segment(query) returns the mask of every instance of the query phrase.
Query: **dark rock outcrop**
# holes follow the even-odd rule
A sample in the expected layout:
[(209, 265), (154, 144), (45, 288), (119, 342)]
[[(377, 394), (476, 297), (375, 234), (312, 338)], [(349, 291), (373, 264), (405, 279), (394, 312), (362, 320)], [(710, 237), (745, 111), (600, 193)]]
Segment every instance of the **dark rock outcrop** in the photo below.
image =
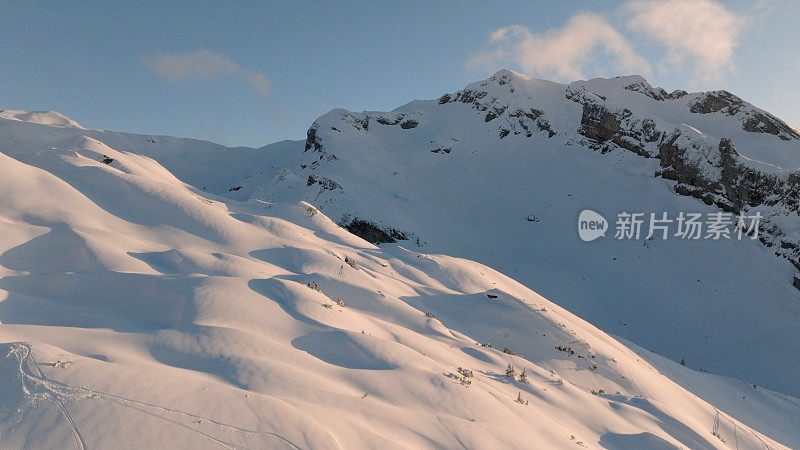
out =
[[(700, 142), (684, 136), (681, 131), (676, 130), (658, 146), (662, 169), (657, 175), (677, 182), (674, 188), (676, 193), (695, 197), (710, 205), (715, 205), (724, 211), (737, 214), (745, 214), (755, 207), (767, 207), (783, 216), (800, 216), (800, 173), (791, 173), (784, 177), (758, 170), (742, 162), (732, 140), (723, 137), (716, 148), (705, 146)], [(800, 245), (788, 238), (780, 226), (771, 221), (771, 214), (761, 219), (757, 238), (768, 247), (774, 247), (776, 255), (786, 258), (800, 270)]]
[(628, 150), (641, 156), (648, 157), (654, 156), (648, 151), (646, 143), (653, 143), (658, 141), (663, 137), (663, 133), (659, 131), (651, 119), (640, 119), (635, 117), (629, 109), (612, 110), (601, 104), (584, 102), (580, 126), (578, 133), (588, 139), (590, 147), (600, 150), (604, 153), (613, 148), (610, 144)]
[(676, 90), (670, 93), (659, 87), (653, 87), (645, 82), (634, 83), (624, 86), (623, 89), (641, 93), (657, 101), (662, 101), (678, 99), (689, 94), (685, 91), (681, 90)]
[(764, 113), (753, 111), (743, 123), (743, 129), (749, 132), (764, 133), (775, 135), (781, 139), (787, 141), (793, 138), (800, 139), (800, 134), (789, 126), (784, 122), (768, 113)]
[(743, 100), (727, 91), (705, 92), (688, 105), (692, 113), (706, 114), (720, 112), (730, 116), (740, 115), (742, 119), (742, 128), (748, 132), (772, 134), (783, 140), (800, 139), (800, 134), (778, 118), (768, 113), (746, 105)]
[[(550, 139), (557, 134), (545, 117), (543, 111), (535, 108), (515, 109), (510, 108), (508, 104), (501, 102), (498, 98), (489, 95), (487, 91), (472, 89), (465, 89), (452, 94), (445, 94), (438, 99), (438, 104), (443, 105), (456, 102), (470, 104), (475, 110), (486, 113), (483, 117), (484, 122), (491, 122), (499, 118), (503, 118), (507, 120), (498, 126), (498, 135), (501, 139), (512, 133), (516, 135), (523, 134), (529, 138), (534, 136), (534, 131), (545, 132)], [(492, 83), (502, 86), (512, 95), (515, 91), (510, 73), (503, 73), (494, 76), (480, 85), (485, 87)]]
[(743, 107), (744, 103), (742, 99), (727, 91), (722, 90), (704, 93), (699, 97), (689, 104), (689, 108), (692, 113), (707, 114), (721, 111), (728, 115), (734, 115)]
[[(738, 213), (747, 208), (766, 204), (771, 206), (770, 198), (779, 194), (782, 182), (777, 176), (761, 172), (738, 162), (739, 155), (730, 139), (723, 138), (716, 149), (702, 149), (696, 142), (694, 147), (677, 144), (682, 132), (676, 130), (658, 146), (662, 169), (661, 175), (665, 178), (677, 181), (676, 192), (684, 194), (688, 192), (701, 192), (703, 200), (709, 200), (726, 211)], [(686, 154), (693, 151), (703, 153), (704, 159)], [(703, 170), (710, 167), (717, 170)], [(704, 150), (710, 152), (705, 155)]]
[(527, 137), (533, 137), (532, 125), (540, 130), (547, 132), (549, 138), (551, 138), (557, 134), (552, 128), (549, 122), (543, 117), (544, 111), (534, 108), (527, 110), (521, 109), (517, 109), (507, 114), (509, 123), (515, 128), (518, 127), (524, 131)]
[(393, 228), (384, 228), (366, 220), (356, 218), (347, 223), (341, 225), (351, 233), (358, 236), (367, 241), (374, 244), (387, 243), (393, 243), (399, 240), (404, 240), (408, 239), (406, 234)]
[(403, 129), (409, 129), (417, 127), (419, 124), (419, 122), (413, 119), (408, 119), (401, 123), (400, 126)]
[(403, 114), (399, 114), (393, 117), (389, 118), (385, 116), (380, 116), (376, 118), (376, 121), (380, 124), (385, 125), (389, 125), (391, 126), (396, 125), (405, 117)]
[(307, 181), (307, 186), (311, 186), (315, 184), (319, 185), (325, 190), (329, 190), (342, 189), (341, 185), (340, 185), (334, 181), (324, 177), (321, 177), (315, 174), (309, 174)]
[(315, 151), (319, 151), (322, 146), (321, 142), (317, 135), (318, 124), (314, 123), (307, 131), (307, 138), (305, 144), (305, 152), (313, 148)]

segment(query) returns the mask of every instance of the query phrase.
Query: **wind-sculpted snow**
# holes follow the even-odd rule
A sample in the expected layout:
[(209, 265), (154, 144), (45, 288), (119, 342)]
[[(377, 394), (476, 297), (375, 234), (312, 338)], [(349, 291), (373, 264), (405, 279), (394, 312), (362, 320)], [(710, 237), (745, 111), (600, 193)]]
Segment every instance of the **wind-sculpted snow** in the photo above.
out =
[(63, 128), (74, 128), (83, 130), (83, 128), (76, 122), (55, 111), (37, 111), (29, 112), (18, 110), (9, 110), (0, 110), (0, 119), (2, 119), (46, 125)]
[[(797, 183), (800, 164), (800, 141), (776, 118), (731, 94), (667, 92), (636, 76), (580, 81), (565, 85), (526, 77), (504, 69), (490, 78), (434, 100), (411, 102), (393, 111), (355, 113), (337, 109), (319, 118), (309, 129), (306, 144), (274, 152), (277, 170), (243, 179), (239, 197), (275, 201), (310, 201), (329, 217), (367, 237), (396, 231), (410, 238), (405, 244), (425, 251), (465, 257), (495, 267), (605, 329), (691, 367), (729, 376), (797, 395), (800, 390), (800, 303), (793, 282), (800, 266), (800, 196)], [(617, 241), (612, 230), (606, 237), (587, 245), (576, 236), (577, 218), (584, 209), (600, 212), (613, 228), (618, 213), (666, 214), (674, 220), (680, 212), (703, 214), (725, 212), (762, 215), (758, 239), (728, 240), (646, 240), (646, 225), (638, 239)], [(749, 120), (764, 116), (767, 125), (752, 127)], [(371, 224), (364, 233), (351, 224)], [(413, 118), (415, 127), (400, 126)]]
[[(0, 379), (0, 441), (9, 448), (120, 448), (171, 447), (200, 448), (553, 448), (643, 446), (706, 448), (783, 448), (800, 445), (796, 422), (800, 401), (767, 389), (698, 372), (629, 347), (506, 276), (482, 264), (455, 257), (418, 252), (406, 241), (376, 247), (338, 226), (313, 204), (225, 198), (187, 183), (156, 161), (161, 157), (179, 167), (178, 155), (191, 153), (192, 141), (60, 128), (11, 120), (0, 123), (0, 174)], [(203, 175), (202, 164), (226, 153), (234, 159), (261, 153), (197, 143), (197, 158), (187, 158), (184, 175), (202, 180), (220, 168), (212, 167)], [(250, 195), (247, 182), (230, 196)], [(774, 421), (762, 420), (765, 410), (774, 414)], [(353, 186), (341, 179), (342, 193)]]

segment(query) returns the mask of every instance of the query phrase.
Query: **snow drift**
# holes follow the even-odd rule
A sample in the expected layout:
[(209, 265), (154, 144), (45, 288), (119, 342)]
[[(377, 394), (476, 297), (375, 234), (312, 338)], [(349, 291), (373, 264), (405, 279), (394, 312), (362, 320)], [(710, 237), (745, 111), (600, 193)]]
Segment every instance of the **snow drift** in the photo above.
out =
[[(655, 260), (637, 245), (617, 252), (626, 256), (605, 284), (581, 285), (588, 266), (599, 263), (600, 251), (573, 268), (571, 279), (561, 272), (574, 249), (555, 233), (535, 236), (514, 255), (491, 240), (465, 245), (480, 231), (519, 237), (517, 222), (498, 229), (492, 215), (526, 216), (533, 204), (541, 205), (542, 223), (555, 230), (572, 194), (584, 193), (590, 182), (557, 171), (528, 174), (539, 185), (524, 185), (513, 172), (502, 182), (497, 174), (520, 163), (512, 156), (521, 146), (497, 147), (492, 159), (466, 151), (467, 142), (480, 143), (481, 130), (474, 129), (475, 140), (449, 134), (454, 122), (437, 124), (438, 141), (422, 149), (399, 138), (427, 128), (426, 116), (409, 111), (383, 115), (397, 144), (378, 138), (326, 162), (345, 161), (359, 177), (351, 179), (318, 170), (312, 174), (287, 164), (303, 154), (302, 143), (282, 143), (268, 149), (232, 149), (201, 141), (91, 130), (8, 117), (0, 118), (0, 371), (0, 439), (6, 447), (138, 448), (165, 444), (209, 448), (427, 448), (431, 447), (782, 448), (800, 445), (796, 422), (799, 400), (750, 383), (694, 371), (608, 334), (510, 278), (478, 262), (422, 251), (413, 240), (375, 246), (344, 230), (324, 212), (347, 211), (330, 192), (371, 203), (394, 191), (390, 207), (406, 202), (421, 209), (404, 208), (382, 219), (426, 240), (430, 247), (464, 244), (461, 253), (478, 251), (516, 262), (532, 281), (555, 277), (546, 289), (565, 282), (566, 303), (595, 288), (595, 299), (636, 265), (674, 262), (682, 247)], [(612, 167), (627, 175), (615, 183), (621, 196), (649, 166), (623, 154), (611, 161), (602, 154), (542, 146), (542, 156), (525, 167), (530, 171), (567, 153), (571, 159), (561, 164), (581, 173), (596, 163), (599, 179)], [(259, 177), (299, 184), (300, 196), (322, 189), (316, 203), (265, 198), (276, 192)], [(648, 179), (640, 181), (626, 198), (670, 199), (675, 195)], [(762, 300), (752, 318), (780, 329), (788, 313)], [(772, 271), (778, 260), (756, 244), (725, 249), (733, 258), (742, 251)], [(421, 218), (448, 204), (450, 239), (434, 245), (433, 223), (443, 215)], [(636, 318), (659, 312), (620, 301), (617, 311), (634, 325)], [(448, 171), (403, 149), (451, 159)], [(466, 177), (460, 157), (476, 157), (469, 167), (483, 166), (480, 176)], [(360, 116), (336, 110), (329, 117), (357, 127)], [(688, 317), (706, 314), (697, 303), (674, 305)], [(480, 177), (506, 195), (504, 203), (476, 182)], [(725, 317), (708, 326), (727, 339), (730, 335)], [(777, 289), (780, 272), (758, 284), (757, 289)], [(459, 181), (458, 189), (475, 189), (460, 197), (441, 187)], [(372, 220), (388, 209), (352, 211)], [(770, 373), (785, 374), (786, 362), (778, 358)], [(735, 341), (742, 349), (740, 364), (748, 363), (748, 345)], [(436, 183), (413, 185), (438, 172)], [(719, 336), (705, 346), (725, 348)], [(562, 119), (546, 119), (556, 133)], [(790, 360), (794, 348), (787, 346), (781, 358)], [(653, 278), (632, 282), (638, 290)], [(537, 138), (551, 139), (543, 128)]]

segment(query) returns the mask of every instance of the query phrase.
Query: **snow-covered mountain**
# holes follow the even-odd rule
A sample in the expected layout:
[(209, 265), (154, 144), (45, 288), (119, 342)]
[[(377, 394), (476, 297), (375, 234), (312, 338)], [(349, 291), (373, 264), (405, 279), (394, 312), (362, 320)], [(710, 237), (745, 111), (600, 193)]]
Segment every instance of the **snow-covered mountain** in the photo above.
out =
[[(693, 368), (731, 376), (795, 395), (800, 394), (800, 296), (793, 285), (798, 263), (800, 135), (782, 121), (725, 91), (700, 93), (666, 92), (637, 76), (581, 81), (567, 85), (530, 78), (504, 69), (490, 78), (433, 101), (414, 101), (391, 112), (332, 111), (313, 123), (304, 146), (276, 148), (274, 159), (231, 186), (233, 198), (311, 202), (336, 221), (374, 242), (410, 238), (405, 244), (426, 251), (470, 258), (502, 271), (600, 327)], [(615, 240), (611, 231), (605, 238), (588, 244), (577, 237), (577, 217), (584, 208), (602, 213), (612, 224), (620, 212), (678, 216), (680, 212), (708, 214), (725, 212), (763, 215), (759, 239), (685, 240), (675, 237), (646, 240), (646, 227), (638, 240)], [(267, 165), (279, 168), (277, 172), (261, 171)]]
[[(643, 138), (638, 153), (616, 148), (653, 108), (639, 91), (612, 88), (634, 79), (598, 80), (565, 86), (504, 72), (437, 101), (413, 102), (391, 113), (356, 114), (337, 110), (316, 121), (305, 142), (283, 142), (260, 149), (229, 148), (202, 141), (86, 129), (57, 113), (0, 112), (0, 378), (0, 443), (9, 448), (139, 448), (147, 446), (286, 448), (434, 447), (779, 448), (800, 446), (800, 400), (794, 397), (797, 386), (797, 296), (791, 284), (793, 267), (759, 241), (579, 241), (576, 234), (577, 212), (586, 207), (610, 215), (619, 209), (712, 211), (719, 207), (676, 194), (660, 158), (647, 158), (673, 131), (653, 141)], [(693, 125), (692, 140), (732, 138), (738, 155), (791, 169), (794, 136), (779, 129), (774, 157), (742, 144), (749, 104), (736, 113)], [(572, 91), (607, 107), (624, 104), (632, 111), (618, 137), (578, 132), (587, 105), (566, 97)], [(370, 239), (396, 241), (376, 246), (345, 230), (337, 222)], [(773, 214), (770, 221), (788, 234), (794, 219), (779, 222)], [(704, 94), (689, 94), (661, 102), (688, 101)], [(740, 122), (741, 136), (720, 122)], [(782, 181), (787, 169), (771, 168), (771, 175)], [(659, 130), (669, 128), (667, 119), (652, 119)], [(785, 204), (762, 206), (766, 216)], [(581, 311), (593, 325), (566, 310)], [(739, 379), (696, 371), (699, 367)], [(601, 124), (614, 123), (600, 111)]]

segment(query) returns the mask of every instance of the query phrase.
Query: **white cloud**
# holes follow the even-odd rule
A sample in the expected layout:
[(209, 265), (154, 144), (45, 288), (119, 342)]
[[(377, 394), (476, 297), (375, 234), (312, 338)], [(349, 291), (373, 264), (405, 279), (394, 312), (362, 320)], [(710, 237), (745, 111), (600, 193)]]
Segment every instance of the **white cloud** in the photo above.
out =
[(149, 69), (159, 75), (171, 81), (194, 80), (210, 80), (226, 76), (236, 77), (247, 83), (258, 91), (265, 98), (269, 97), (270, 91), (270, 83), (263, 73), (245, 69), (225, 55), (206, 49), (179, 54), (172, 54), (146, 58), (144, 62)]
[(612, 26), (601, 16), (591, 13), (584, 13), (573, 16), (561, 29), (552, 29), (542, 34), (533, 33), (522, 25), (513, 25), (498, 29), (491, 33), (489, 42), (490, 48), (470, 56), (468, 66), (494, 66), (510, 63), (519, 65), (522, 70), (530, 74), (567, 80), (585, 78), (584, 73), (589, 66), (607, 64), (613, 65), (613, 69), (620, 72), (649, 75), (652, 71), (649, 63), (633, 47), (623, 35)]
[(634, 31), (665, 46), (667, 50), (667, 63), (672, 64), (693, 63), (696, 75), (704, 81), (716, 81), (726, 72), (731, 70), (733, 53), (746, 22), (743, 18), (729, 11), (721, 4), (712, 0), (637, 0), (626, 4), (622, 9), (632, 15), (627, 24)]

